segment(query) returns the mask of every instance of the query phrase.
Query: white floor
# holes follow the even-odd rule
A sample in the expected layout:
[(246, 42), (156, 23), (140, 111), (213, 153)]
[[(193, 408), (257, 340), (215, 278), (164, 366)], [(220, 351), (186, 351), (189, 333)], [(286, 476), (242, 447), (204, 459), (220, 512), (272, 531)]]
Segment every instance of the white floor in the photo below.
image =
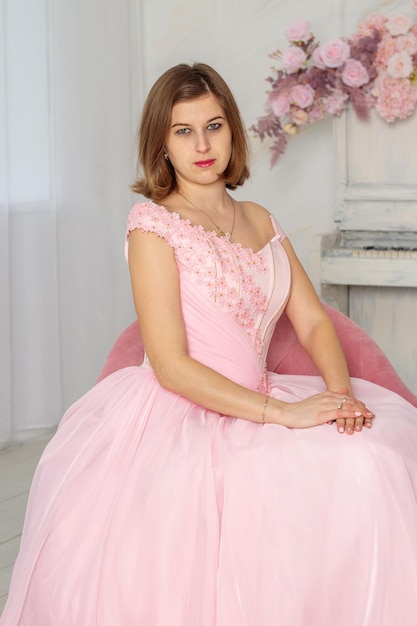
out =
[(0, 451), (0, 613), (3, 608), (6, 600), (12, 568), (18, 550), (28, 495), (34, 471), (43, 450), (49, 439), (43, 439), (28, 444)]

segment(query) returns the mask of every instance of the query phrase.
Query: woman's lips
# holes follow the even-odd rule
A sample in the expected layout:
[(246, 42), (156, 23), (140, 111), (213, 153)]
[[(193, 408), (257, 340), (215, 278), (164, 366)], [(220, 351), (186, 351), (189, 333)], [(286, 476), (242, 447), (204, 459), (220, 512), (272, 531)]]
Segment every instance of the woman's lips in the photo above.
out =
[(213, 165), (215, 161), (215, 159), (210, 159), (208, 160), (201, 161), (195, 162), (196, 167), (205, 168), (209, 167)]

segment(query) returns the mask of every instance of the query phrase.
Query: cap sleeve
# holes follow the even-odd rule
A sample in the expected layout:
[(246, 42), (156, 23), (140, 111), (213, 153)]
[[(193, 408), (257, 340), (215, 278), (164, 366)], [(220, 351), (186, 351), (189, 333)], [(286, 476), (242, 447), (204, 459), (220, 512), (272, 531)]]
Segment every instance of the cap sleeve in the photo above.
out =
[(125, 240), (125, 255), (127, 260), (128, 244), (128, 237), (131, 232), (138, 229), (148, 233), (153, 233), (166, 240), (169, 245), (173, 246), (173, 235), (178, 221), (175, 214), (171, 213), (163, 207), (151, 201), (136, 203), (132, 208), (128, 216)]

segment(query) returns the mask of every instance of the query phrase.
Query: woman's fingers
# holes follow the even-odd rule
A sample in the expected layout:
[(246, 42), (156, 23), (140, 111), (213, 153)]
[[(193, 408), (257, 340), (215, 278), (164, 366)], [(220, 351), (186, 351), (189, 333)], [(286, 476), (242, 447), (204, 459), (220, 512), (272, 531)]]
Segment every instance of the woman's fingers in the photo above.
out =
[(355, 431), (359, 432), (362, 430), (364, 422), (364, 417), (362, 414), (361, 416), (355, 419), (354, 430)]
[(336, 409), (336, 420), (337, 428), (340, 433), (346, 433), (350, 435), (354, 434), (354, 432), (361, 432), (364, 426), (368, 429), (372, 427), (372, 421), (374, 414), (361, 402), (355, 399), (344, 396), (338, 402)]
[(352, 418), (340, 418), (336, 420), (338, 430), (341, 434), (345, 432), (350, 435), (354, 434), (355, 431), (359, 432), (363, 429), (364, 419), (362, 415), (360, 417)]
[(282, 423), (290, 428), (305, 428), (325, 423), (330, 424), (336, 422), (337, 429), (341, 433), (353, 434), (362, 431), (364, 426), (369, 429), (372, 424), (373, 415), (362, 402), (350, 396), (337, 393), (328, 390), (326, 391), (296, 403), (289, 403), (286, 408), (287, 422)]

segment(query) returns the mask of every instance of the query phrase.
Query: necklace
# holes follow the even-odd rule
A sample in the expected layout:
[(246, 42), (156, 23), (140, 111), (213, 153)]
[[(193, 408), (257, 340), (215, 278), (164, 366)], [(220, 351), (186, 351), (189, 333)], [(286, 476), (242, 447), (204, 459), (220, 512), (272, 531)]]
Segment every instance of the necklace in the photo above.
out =
[(182, 193), (177, 190), (177, 193), (187, 202), (197, 210), (201, 212), (207, 216), (216, 228), (219, 237), (224, 237), (229, 241), (232, 235), (235, 223), (236, 212), (235, 208), (235, 204), (234, 199), (230, 198), (233, 208), (233, 217), (232, 226), (230, 231), (224, 231), (214, 220), (207, 212), (200, 208), (195, 205), (192, 201), (185, 197)]

